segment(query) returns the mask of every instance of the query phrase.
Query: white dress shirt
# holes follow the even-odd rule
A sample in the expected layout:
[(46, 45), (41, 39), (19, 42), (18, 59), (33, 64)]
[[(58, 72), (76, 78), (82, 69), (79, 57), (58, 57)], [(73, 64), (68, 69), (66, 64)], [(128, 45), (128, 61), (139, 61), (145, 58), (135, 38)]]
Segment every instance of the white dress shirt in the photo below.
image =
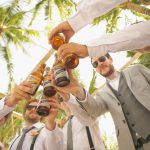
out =
[(116, 90), (117, 92), (118, 90), (120, 78), (120, 73), (119, 72), (115, 72), (115, 79), (111, 80), (108, 80), (108, 81), (112, 88)]
[[(85, 126), (80, 123), (75, 116), (74, 116), (71, 121), (72, 123), (72, 129), (73, 145), (73, 150), (90, 150), (89, 142), (88, 139), (86, 130)], [(104, 150), (104, 147), (101, 141), (100, 135), (99, 126), (98, 122), (95, 122), (90, 126), (89, 127), (92, 138), (93, 143), (95, 148), (95, 150)], [(67, 131), (68, 121), (63, 128), (64, 138), (64, 150), (67, 150)]]
[[(89, 57), (96, 57), (96, 58), (106, 54), (108, 52), (115, 52), (127, 50), (133, 50), (143, 48), (147, 46), (149, 46), (150, 40), (150, 32), (149, 28), (150, 24), (150, 21), (145, 21), (128, 27), (121, 31), (117, 31), (117, 32), (111, 34), (107, 34), (100, 37), (92, 40), (86, 44), (88, 49)], [(122, 3), (126, 2), (128, 0), (82, 0), (78, 5), (78, 12), (72, 17), (67, 20), (75, 32), (79, 31), (81, 28), (90, 23), (91, 23), (94, 18), (102, 15), (106, 13), (112, 9), (116, 7)]]
[[(73, 146), (74, 150), (90, 150), (88, 140), (86, 131), (85, 126), (89, 126), (89, 127), (91, 134), (94, 146), (95, 146), (95, 150), (103, 150), (105, 149), (103, 145), (101, 140), (100, 133), (99, 124), (97, 118), (94, 118), (90, 116), (80, 108), (77, 106), (79, 105), (77, 101), (76, 102), (76, 97), (75, 97), (72, 95), (70, 95), (70, 98), (68, 102), (67, 103), (73, 113), (74, 117), (72, 119), (73, 142)], [(64, 127), (63, 131), (64, 135), (64, 146), (65, 146), (64, 150), (66, 150), (67, 138), (67, 123)], [(82, 112), (82, 116), (81, 114)]]
[[(39, 122), (33, 125), (35, 128), (31, 130), (28, 133), (27, 132), (22, 146), (22, 150), (30, 150), (30, 148), (33, 138), (34, 134), (33, 136), (33, 131), (41, 129), (41, 130), (35, 142), (34, 149), (35, 150), (62, 150), (63, 145), (62, 140), (63, 142), (63, 135), (59, 128), (57, 126), (53, 131), (49, 131), (46, 127), (43, 126), (46, 126), (42, 123)], [(21, 133), (21, 135), (16, 137), (10, 145), (9, 150), (16, 150), (18, 143), (22, 135)]]
[(15, 109), (15, 106), (11, 107), (10, 107), (6, 105), (5, 104), (5, 96), (4, 98), (0, 100), (0, 120), (2, 118), (11, 112)]

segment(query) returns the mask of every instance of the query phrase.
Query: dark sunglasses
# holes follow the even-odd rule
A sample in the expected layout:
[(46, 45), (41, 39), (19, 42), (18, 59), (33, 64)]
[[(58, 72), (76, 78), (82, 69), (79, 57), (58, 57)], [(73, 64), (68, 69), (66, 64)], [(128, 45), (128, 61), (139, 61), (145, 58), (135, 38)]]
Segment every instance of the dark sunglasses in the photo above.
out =
[(98, 61), (101, 62), (105, 62), (107, 58), (106, 56), (102, 56), (97, 59), (99, 60), (97, 61), (92, 62), (92, 64), (93, 68), (97, 68), (98, 64)]
[(32, 110), (33, 108), (36, 109), (37, 107), (38, 106), (28, 105), (26, 108), (26, 110)]

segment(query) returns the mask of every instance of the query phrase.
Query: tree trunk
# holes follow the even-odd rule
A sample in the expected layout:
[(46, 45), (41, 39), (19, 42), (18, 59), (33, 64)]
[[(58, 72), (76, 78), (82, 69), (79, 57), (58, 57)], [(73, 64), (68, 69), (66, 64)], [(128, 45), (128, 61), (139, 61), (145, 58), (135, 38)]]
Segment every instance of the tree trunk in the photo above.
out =
[(126, 5), (126, 9), (129, 9), (137, 12), (143, 14), (150, 16), (150, 9), (147, 8), (133, 3), (132, 2), (128, 2)]

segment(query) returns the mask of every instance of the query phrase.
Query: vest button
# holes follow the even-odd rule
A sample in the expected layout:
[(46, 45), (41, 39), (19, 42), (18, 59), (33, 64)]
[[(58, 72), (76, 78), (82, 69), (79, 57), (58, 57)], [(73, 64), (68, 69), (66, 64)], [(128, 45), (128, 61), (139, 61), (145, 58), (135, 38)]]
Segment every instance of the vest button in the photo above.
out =
[(125, 125), (126, 121), (127, 120), (122, 120)]
[(120, 105), (119, 101), (118, 104), (117, 102), (118, 106)]
[(132, 127), (136, 126), (134, 125), (136, 124), (131, 124)]
[(123, 101), (121, 104), (122, 106), (126, 104), (124, 103)]

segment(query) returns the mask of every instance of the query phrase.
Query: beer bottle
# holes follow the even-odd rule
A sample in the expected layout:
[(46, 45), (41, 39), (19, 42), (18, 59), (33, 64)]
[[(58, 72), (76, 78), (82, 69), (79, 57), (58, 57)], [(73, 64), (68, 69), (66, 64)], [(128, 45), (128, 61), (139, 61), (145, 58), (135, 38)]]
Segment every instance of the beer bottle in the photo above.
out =
[[(79, 59), (77, 55), (75, 54), (69, 53), (71, 54), (68, 54), (64, 57), (62, 61), (63, 61), (67, 68), (72, 69), (76, 68), (77, 67), (79, 63)], [(64, 45), (65, 41), (65, 40), (63, 36), (59, 34), (58, 34), (56, 35), (52, 38), (51, 44), (52, 46), (56, 51), (63, 43)]]
[(42, 95), (42, 96), (39, 101), (36, 111), (38, 115), (43, 116), (48, 116), (49, 114), (50, 109), (50, 105), (48, 100), (45, 95)]
[(49, 75), (50, 67), (46, 67), (45, 73), (43, 79), (43, 92), (45, 96), (50, 97), (55, 95), (56, 94), (56, 90), (54, 88), (51, 84), (51, 80)]
[(41, 65), (35, 68), (27, 78), (27, 82), (28, 81), (32, 83), (32, 90), (30, 94), (33, 95), (35, 94), (43, 79), (43, 77), (44, 69), (46, 65), (45, 64), (41, 64)]
[(53, 66), (54, 77), (55, 83), (56, 85), (60, 87), (67, 86), (70, 82), (69, 76), (65, 66), (63, 62), (57, 59), (57, 54), (55, 54), (55, 62)]

